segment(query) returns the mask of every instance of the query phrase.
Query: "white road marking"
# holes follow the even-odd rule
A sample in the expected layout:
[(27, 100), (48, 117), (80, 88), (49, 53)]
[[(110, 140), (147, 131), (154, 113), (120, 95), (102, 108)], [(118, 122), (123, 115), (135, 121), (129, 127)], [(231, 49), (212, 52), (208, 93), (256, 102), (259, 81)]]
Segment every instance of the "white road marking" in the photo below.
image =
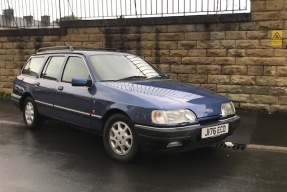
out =
[(3, 120), (0, 120), (0, 124), (14, 125), (22, 125), (23, 123), (16, 122)]
[(287, 147), (275, 146), (260, 145), (252, 144), (248, 144), (247, 146), (246, 144), (246, 149), (253, 150), (269, 151), (279, 152), (286, 153), (287, 153)]

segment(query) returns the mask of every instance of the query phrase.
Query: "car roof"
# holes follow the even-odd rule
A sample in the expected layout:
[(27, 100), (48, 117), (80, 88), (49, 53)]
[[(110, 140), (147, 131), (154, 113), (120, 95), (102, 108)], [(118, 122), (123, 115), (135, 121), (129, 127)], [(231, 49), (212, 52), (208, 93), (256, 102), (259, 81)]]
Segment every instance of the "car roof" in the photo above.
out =
[(108, 53), (111, 54), (123, 54), (122, 52), (118, 52), (116, 49), (110, 48), (101, 48), (87, 47), (83, 47), (65, 46), (56, 46), (54, 47), (46, 47), (38, 49), (37, 53), (34, 55), (38, 55), (55, 54), (78, 54), (87, 55), (104, 54)]

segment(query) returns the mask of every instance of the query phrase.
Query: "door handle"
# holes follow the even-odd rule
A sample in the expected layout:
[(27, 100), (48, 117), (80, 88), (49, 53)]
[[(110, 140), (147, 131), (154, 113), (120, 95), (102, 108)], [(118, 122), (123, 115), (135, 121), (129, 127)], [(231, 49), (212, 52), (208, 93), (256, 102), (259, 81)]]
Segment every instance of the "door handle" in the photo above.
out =
[(37, 82), (33, 85), (38, 86), (40, 85), (40, 82)]
[(58, 89), (59, 90), (61, 91), (65, 88), (63, 86), (59, 86)]

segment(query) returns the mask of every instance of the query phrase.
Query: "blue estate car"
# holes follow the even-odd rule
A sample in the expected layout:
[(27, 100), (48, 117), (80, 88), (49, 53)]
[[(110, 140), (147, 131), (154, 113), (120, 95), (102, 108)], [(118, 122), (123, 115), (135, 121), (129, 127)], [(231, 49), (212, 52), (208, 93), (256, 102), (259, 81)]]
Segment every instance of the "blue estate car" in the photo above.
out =
[(74, 47), (51, 47), (39, 49), (37, 54), (31, 56), (23, 68), (21, 73), (15, 80), (13, 89), (12, 100), (23, 112), (24, 122), (29, 129), (37, 129), (43, 124), (45, 117), (50, 117), (79, 126), (89, 131), (102, 135), (105, 148), (110, 157), (121, 162), (129, 162), (134, 158), (140, 149), (147, 149), (155, 151), (185, 151), (200, 147), (209, 145), (224, 139), (231, 134), (240, 124), (240, 117), (236, 115), (233, 103), (228, 99), (214, 92), (198, 87), (170, 80), (167, 76), (141, 58), (132, 54), (117, 52), (113, 50), (104, 50)]

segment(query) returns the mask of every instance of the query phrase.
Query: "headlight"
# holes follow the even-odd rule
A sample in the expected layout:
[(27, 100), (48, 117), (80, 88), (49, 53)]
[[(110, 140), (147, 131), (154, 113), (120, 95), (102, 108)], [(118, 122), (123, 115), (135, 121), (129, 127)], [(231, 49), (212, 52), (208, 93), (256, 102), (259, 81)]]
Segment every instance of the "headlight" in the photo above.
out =
[(152, 122), (156, 124), (176, 124), (188, 122), (192, 122), (196, 121), (196, 115), (192, 112), (190, 110), (182, 109), (180, 110), (156, 110), (152, 111)]
[(222, 104), (221, 108), (222, 116), (225, 117), (230, 115), (234, 115), (235, 113), (235, 108), (232, 102), (230, 102)]

